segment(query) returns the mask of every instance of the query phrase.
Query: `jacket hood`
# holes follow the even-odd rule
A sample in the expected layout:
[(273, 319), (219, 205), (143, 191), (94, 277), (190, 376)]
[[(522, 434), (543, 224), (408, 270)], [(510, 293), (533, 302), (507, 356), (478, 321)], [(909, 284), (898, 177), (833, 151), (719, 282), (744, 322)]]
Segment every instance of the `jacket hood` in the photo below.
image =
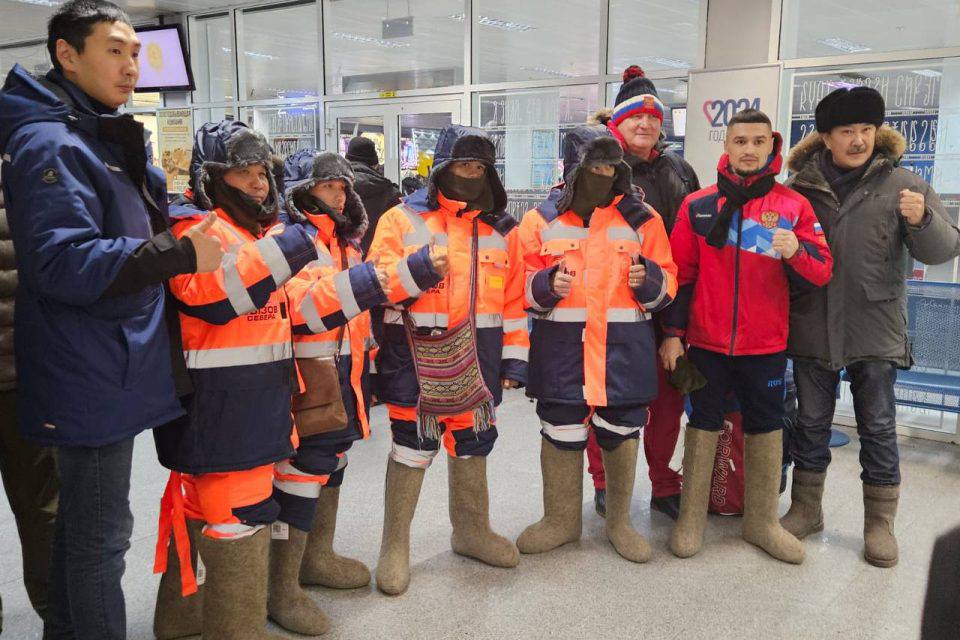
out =
[(613, 109), (608, 107), (599, 109), (589, 116), (586, 122), (589, 125), (599, 125), (606, 126), (608, 122), (612, 119)]
[(260, 164), (265, 167), (269, 184), (269, 192), (267, 198), (261, 206), (265, 209), (279, 209), (280, 197), (273, 173), (273, 152), (265, 137), (241, 122), (226, 121), (216, 124), (209, 123), (199, 129), (195, 137), (194, 146), (194, 156), (198, 154), (201, 160), (195, 183), (195, 200), (199, 207), (209, 210), (215, 207), (208, 193), (212, 181), (221, 180), (224, 174), (230, 169)]
[[(814, 132), (804, 138), (789, 151), (788, 168), (792, 171), (797, 173), (801, 172), (818, 152), (826, 148), (820, 133)], [(906, 148), (906, 140), (900, 133), (887, 125), (883, 125), (877, 131), (875, 143), (876, 151), (894, 165), (898, 164)]]
[[(783, 138), (779, 132), (773, 131), (774, 147), (763, 169), (757, 173), (750, 176), (746, 181), (749, 182), (754, 182), (761, 177), (770, 174), (777, 175), (781, 172), (783, 164), (782, 147), (783, 149)], [(734, 172), (730, 166), (728, 153), (723, 153), (719, 161), (717, 167), (718, 173), (722, 173), (733, 180), (743, 180), (740, 176)]]
[(494, 217), (509, 216), (506, 210), (508, 200), (507, 195), (494, 164), (495, 158), (495, 147), (482, 129), (460, 125), (447, 125), (440, 133), (434, 154), (434, 164), (427, 181), (426, 192), (426, 204), (431, 209), (439, 208), (437, 196), (439, 189), (438, 182), (440, 176), (456, 161), (481, 161), (486, 167), (486, 177), (493, 196), (493, 208), (491, 212), (486, 212)]
[[(563, 188), (563, 194), (557, 202), (557, 207), (560, 212), (565, 212), (572, 205), (575, 195), (575, 187), (579, 176), (581, 172), (595, 166), (604, 165), (613, 165), (615, 169), (614, 182), (612, 186), (612, 196), (631, 194), (635, 191), (631, 180), (632, 170), (624, 161), (623, 151), (619, 143), (613, 138), (607, 135), (601, 135), (592, 139), (579, 149), (579, 161), (567, 175)], [(565, 140), (564, 144), (574, 144), (569, 135)]]
[[(99, 117), (89, 104), (83, 93), (68, 83), (61, 86), (46, 78), (36, 78), (19, 65), (15, 64), (9, 73), (0, 94), (0, 153), (4, 153), (10, 136), (18, 129), (26, 124), (48, 121), (61, 122), (83, 129), (89, 129), (91, 133), (96, 134), (97, 128), (95, 119)], [(65, 94), (74, 103), (70, 106), (57, 94)]]
[(320, 182), (331, 180), (342, 180), (346, 186), (346, 201), (342, 215), (329, 215), (336, 223), (337, 235), (345, 240), (352, 241), (361, 239), (369, 226), (368, 217), (362, 202), (354, 189), (355, 175), (348, 161), (333, 152), (320, 152), (314, 149), (304, 149), (287, 158), (284, 174), (287, 187), (285, 198), (287, 212), (292, 222), (303, 222), (308, 219), (296, 202)]

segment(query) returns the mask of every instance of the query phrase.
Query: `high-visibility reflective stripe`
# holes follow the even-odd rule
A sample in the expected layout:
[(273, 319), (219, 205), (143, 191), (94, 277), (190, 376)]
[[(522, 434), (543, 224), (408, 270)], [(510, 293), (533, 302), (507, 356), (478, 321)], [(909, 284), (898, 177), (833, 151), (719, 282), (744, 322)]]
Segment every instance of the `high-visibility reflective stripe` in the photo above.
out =
[(238, 257), (236, 253), (224, 253), (221, 265), (224, 275), (224, 287), (228, 300), (237, 316), (255, 312), (257, 308), (243, 282), (237, 265)]
[[(417, 327), (436, 327), (443, 328), (448, 327), (449, 321), (448, 313), (409, 312)], [(391, 324), (402, 325), (403, 323), (401, 312), (391, 309), (387, 309), (384, 316), (384, 320), (385, 324)]]
[(397, 274), (401, 284), (406, 294), (410, 297), (417, 297), (423, 293), (421, 289), (417, 286), (416, 282), (410, 270), (409, 264), (406, 259), (401, 259), (397, 264)]
[(642, 242), (642, 234), (629, 227), (610, 227), (607, 231), (607, 236), (608, 240), (625, 240), (638, 242)]
[(431, 234), (424, 225), (424, 229), (408, 233), (403, 236), (404, 245), (410, 247), (420, 247), (426, 244), (430, 244), (431, 238), (433, 238), (437, 246), (448, 246), (448, 234), (442, 233)]
[(496, 313), (491, 313), (487, 314), (477, 314), (476, 319), (476, 324), (477, 328), (494, 328), (503, 326), (503, 319), (502, 314)]
[(640, 303), (646, 308), (655, 308), (663, 301), (668, 292), (666, 274), (661, 272), (661, 287), (659, 293), (653, 300), (646, 302), (641, 301)]
[[(418, 246), (429, 243), (431, 234), (426, 224), (421, 215), (405, 205), (401, 205), (400, 208), (406, 216), (412, 227), (412, 231), (404, 235), (403, 240), (405, 246), (410, 246), (414, 245)], [(437, 241), (439, 245), (439, 237)]]
[(239, 539), (251, 536), (264, 528), (264, 525), (249, 525), (241, 523), (220, 523), (216, 524), (208, 524), (204, 526), (202, 532), (209, 537), (220, 539)]
[(232, 244), (231, 248), (235, 250), (238, 246), (246, 242), (239, 232), (233, 226), (226, 222), (222, 222), (218, 227), (225, 230), (228, 234), (232, 236), (235, 241), (236, 242)]
[[(638, 309), (632, 308), (612, 308), (607, 310), (606, 316), (608, 322), (641, 322), (651, 320), (651, 314), (642, 312)], [(547, 314), (544, 319), (557, 322), (586, 322), (587, 316), (587, 310), (584, 308), (555, 308)]]
[(371, 350), (376, 348), (379, 346), (376, 340), (373, 336), (367, 336), (364, 341), (364, 346), (365, 350)]
[(275, 284), (279, 287), (288, 280), (292, 275), (289, 264), (281, 249), (273, 237), (267, 237), (255, 242), (256, 246), (268, 267), (273, 277)]
[(318, 258), (308, 264), (306, 268), (330, 267), (335, 266), (332, 257), (327, 253), (318, 250)]
[(334, 275), (334, 286), (344, 315), (349, 319), (361, 314), (361, 310), (355, 298), (350, 278), (349, 271), (341, 271)]
[(552, 440), (559, 442), (585, 442), (588, 438), (588, 427), (585, 423), (562, 425), (553, 425), (545, 421), (541, 420), (542, 431), (545, 436)]
[(309, 329), (316, 334), (324, 333), (328, 330), (322, 321), (313, 296), (312, 287), (311, 290), (305, 297), (301, 303), (300, 310), (306, 321)]
[(406, 466), (414, 468), (428, 468), (439, 451), (431, 451), (417, 450), (393, 442), (390, 456), (395, 461)]
[(184, 355), (187, 367), (193, 369), (200, 369), (270, 363), (292, 358), (292, 345), (288, 342), (281, 343), (260, 345), (247, 347), (217, 348), (209, 349), (185, 350)]
[(541, 232), (541, 241), (544, 242), (557, 239), (586, 239), (589, 235), (589, 228), (574, 227), (563, 225), (551, 226)]
[(321, 476), (315, 476), (318, 480), (303, 482), (280, 480), (274, 477), (273, 484), (274, 488), (285, 494), (305, 498), (319, 498), (322, 485), (320, 481)]
[(642, 426), (621, 426), (615, 425), (605, 420), (598, 415), (594, 414), (592, 418), (592, 421), (595, 426), (622, 436), (628, 436), (641, 431)]
[[(299, 341), (294, 343), (294, 355), (299, 358), (331, 358), (335, 355), (337, 343), (334, 341)], [(340, 355), (351, 355), (351, 349), (349, 341), (344, 340), (340, 350)]]
[(527, 305), (534, 310), (540, 312), (546, 311), (547, 309), (539, 304), (534, 297), (532, 290), (534, 280), (536, 273), (527, 276), (525, 286), (525, 297)]
[(314, 475), (300, 470), (293, 466), (290, 460), (284, 460), (274, 464), (274, 473), (275, 477), (290, 476), (298, 476), (306, 478), (316, 477)]
[(348, 464), (348, 457), (346, 453), (341, 454), (343, 455), (338, 456), (338, 463), (335, 471), (340, 471), (346, 468)]
[(503, 236), (497, 232), (494, 232), (490, 235), (478, 237), (478, 249), (500, 249), (507, 250), (507, 245)]
[(526, 317), (522, 318), (503, 320), (503, 329), (504, 333), (508, 333), (526, 328), (528, 321)]
[(350, 253), (347, 258), (347, 263), (349, 267), (357, 266), (362, 263), (362, 259), (355, 254)]
[(529, 350), (527, 347), (515, 346), (504, 346), (502, 350), (502, 359), (514, 359), (526, 362), (528, 361), (529, 354)]

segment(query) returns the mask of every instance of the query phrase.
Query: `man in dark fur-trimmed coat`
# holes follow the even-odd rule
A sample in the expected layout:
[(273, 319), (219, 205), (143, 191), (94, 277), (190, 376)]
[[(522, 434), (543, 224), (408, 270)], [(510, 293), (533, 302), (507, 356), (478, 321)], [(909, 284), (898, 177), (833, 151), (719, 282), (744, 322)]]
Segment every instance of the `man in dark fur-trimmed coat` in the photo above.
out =
[(793, 358), (799, 405), (798, 423), (791, 441), (794, 469), (791, 511), (781, 520), (784, 527), (799, 539), (823, 529), (822, 494), (830, 453), (828, 448), (839, 374), (844, 367), (851, 382), (861, 450), (864, 509), (865, 559), (874, 566), (891, 567), (899, 560), (894, 528), (900, 481), (894, 388), (898, 369), (912, 365), (906, 329), (906, 290), (904, 278), (908, 257), (930, 265), (946, 262), (960, 255), (960, 232), (949, 220), (937, 194), (918, 175), (898, 165), (907, 143), (899, 133), (884, 124), (885, 109), (882, 96), (873, 89), (859, 87), (834, 91), (816, 106), (816, 131), (798, 144), (790, 153), (789, 168), (795, 173), (788, 184), (811, 201), (834, 258), (834, 277), (828, 286), (810, 291), (795, 291), (792, 299), (788, 353)]

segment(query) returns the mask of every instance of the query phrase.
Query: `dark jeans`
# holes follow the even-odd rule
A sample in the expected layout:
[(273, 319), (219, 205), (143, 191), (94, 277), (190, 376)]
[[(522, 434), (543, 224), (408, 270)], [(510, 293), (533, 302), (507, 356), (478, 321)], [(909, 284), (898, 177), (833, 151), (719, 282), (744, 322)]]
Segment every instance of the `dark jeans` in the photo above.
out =
[[(861, 445), (860, 460), (862, 469), (861, 478), (865, 484), (877, 486), (899, 485), (901, 480), (896, 432), (896, 413), (894, 389), (896, 365), (887, 361), (864, 361), (849, 365), (846, 369), (851, 384), (857, 427)], [(823, 368), (811, 362), (794, 361), (794, 373), (797, 389), (799, 412), (791, 443), (791, 453), (797, 468), (813, 472), (825, 472), (831, 460), (829, 445), (836, 401), (836, 390), (840, 380), (840, 372)]]
[[(21, 543), (24, 583), (31, 604), (41, 619), (45, 618), (47, 610), (51, 549), (54, 533), (54, 524), (57, 507), (58, 483), (53, 450), (37, 446), (24, 440), (18, 431), (16, 412), (16, 390), (0, 391), (0, 474), (7, 497), (16, 522)], [(0, 608), (0, 630), (2, 630), (2, 608)]]
[(58, 510), (51, 572), (50, 605), (45, 637), (54, 640), (117, 640), (126, 638), (125, 603), (120, 581), (125, 569), (124, 556), (129, 547), (134, 518), (128, 505), (133, 447), (133, 438), (98, 448), (74, 447), (58, 447), (56, 454), (62, 485)]

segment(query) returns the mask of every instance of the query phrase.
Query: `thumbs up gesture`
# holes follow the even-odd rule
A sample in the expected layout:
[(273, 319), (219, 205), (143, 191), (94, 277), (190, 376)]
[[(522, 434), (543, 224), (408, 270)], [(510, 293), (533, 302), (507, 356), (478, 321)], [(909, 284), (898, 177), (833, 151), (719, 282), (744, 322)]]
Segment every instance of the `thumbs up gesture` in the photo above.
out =
[(447, 248), (442, 246), (437, 245), (435, 236), (431, 236), (429, 244), (429, 253), (433, 268), (441, 277), (446, 277), (449, 270), (449, 265)]
[(216, 271), (220, 267), (224, 253), (220, 239), (206, 233), (217, 220), (217, 213), (210, 212), (199, 224), (192, 227), (186, 232), (185, 237), (189, 239), (195, 249), (197, 267), (196, 272), (201, 273)]
[(570, 293), (573, 281), (573, 277), (566, 268), (565, 262), (562, 259), (557, 269), (553, 274), (551, 278), (551, 288), (555, 296), (562, 298), (566, 298)]

